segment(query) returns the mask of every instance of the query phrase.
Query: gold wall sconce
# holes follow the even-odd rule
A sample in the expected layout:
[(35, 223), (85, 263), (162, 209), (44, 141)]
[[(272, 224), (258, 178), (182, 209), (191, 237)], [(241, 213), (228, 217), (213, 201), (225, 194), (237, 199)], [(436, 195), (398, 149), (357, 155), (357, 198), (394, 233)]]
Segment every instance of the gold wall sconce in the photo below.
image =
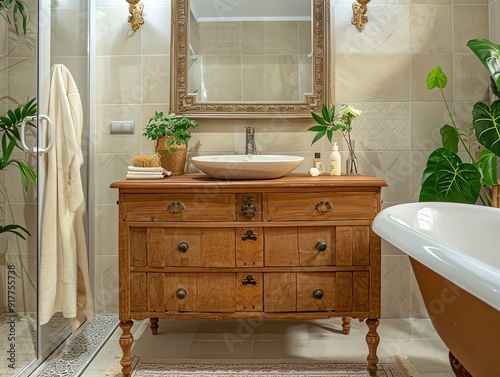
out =
[(142, 17), (144, 6), (145, 5), (140, 2), (142, 0), (126, 0), (129, 5), (129, 11), (131, 15), (128, 19), (128, 22), (132, 24), (132, 30), (137, 31), (144, 22), (143, 15)]
[(369, 0), (358, 0), (352, 4), (353, 14), (352, 24), (356, 26), (356, 27), (360, 32), (363, 27), (364, 24), (368, 22), (368, 17), (366, 16), (365, 15), (367, 11), (367, 4), (371, 1)]

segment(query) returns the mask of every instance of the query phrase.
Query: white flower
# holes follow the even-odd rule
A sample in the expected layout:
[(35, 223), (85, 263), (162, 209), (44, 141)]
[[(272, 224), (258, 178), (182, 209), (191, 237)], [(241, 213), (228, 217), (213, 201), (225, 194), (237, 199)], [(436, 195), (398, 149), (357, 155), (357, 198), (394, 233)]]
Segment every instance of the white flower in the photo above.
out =
[(352, 117), (356, 117), (360, 115), (361, 115), (362, 111), (360, 110), (355, 109), (351, 106), (349, 106), (343, 105), (341, 109), (341, 114), (344, 115), (352, 115)]

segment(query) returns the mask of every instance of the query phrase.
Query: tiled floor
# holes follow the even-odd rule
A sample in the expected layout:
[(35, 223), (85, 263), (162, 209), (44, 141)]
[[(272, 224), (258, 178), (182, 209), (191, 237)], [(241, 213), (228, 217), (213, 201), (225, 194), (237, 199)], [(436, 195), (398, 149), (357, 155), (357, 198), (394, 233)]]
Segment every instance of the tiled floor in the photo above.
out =
[[(243, 319), (222, 321), (199, 320), (160, 320), (159, 335), (152, 336), (149, 329), (149, 321), (136, 321), (132, 329), (135, 340), (131, 354), (156, 358), (324, 358), (354, 357), (365, 358), (368, 352), (365, 337), (368, 326), (353, 319), (351, 331), (348, 336), (342, 334), (340, 319), (300, 321), (284, 320), (254, 320)], [(421, 377), (452, 377), (453, 375), (448, 363), (448, 350), (435, 332), (429, 320), (425, 319), (382, 319), (378, 331), (381, 338), (377, 354), (381, 357), (405, 354), (416, 368)], [(118, 340), (122, 331), (119, 327), (83, 373), (84, 377), (102, 377), (104, 372), (111, 364), (116, 355), (122, 355)]]

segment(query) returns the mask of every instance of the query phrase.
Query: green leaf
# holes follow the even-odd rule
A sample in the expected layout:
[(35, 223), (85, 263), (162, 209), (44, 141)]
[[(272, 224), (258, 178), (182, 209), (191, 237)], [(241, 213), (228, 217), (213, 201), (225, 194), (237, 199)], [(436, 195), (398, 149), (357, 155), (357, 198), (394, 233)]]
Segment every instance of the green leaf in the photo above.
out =
[(15, 234), (21, 238), (25, 240), (26, 240), (25, 236), (17, 230), (20, 230), (24, 232), (29, 236), (31, 236), (31, 233), (25, 228), (19, 225), (13, 224), (8, 224), (10, 225), (0, 226), (0, 234), (3, 233), (9, 232)]
[(311, 114), (314, 120), (319, 124), (326, 126), (328, 126), (330, 123), (326, 121), (319, 115), (313, 112), (311, 112)]
[(419, 201), (439, 201), (436, 190), (436, 182), (435, 178), (436, 166), (438, 161), (445, 156), (453, 156), (455, 153), (446, 148), (438, 148), (429, 155), (423, 174), (422, 178), (421, 189), (419, 196)]
[(476, 55), (485, 67), (496, 84), (498, 90), (500, 90), (500, 46), (486, 39), (473, 39), (468, 42), (467, 45)]
[(471, 164), (462, 162), (458, 155), (454, 154), (451, 156), (444, 156), (437, 161), (435, 173), (436, 187), (437, 196), (440, 201), (475, 204), (479, 196), (481, 188), (481, 175), (477, 168)]
[(468, 203), (472, 204), (476, 202), (479, 196), (481, 185), (481, 175), (478, 169), (474, 165), (467, 163), (463, 163), (458, 155), (446, 148), (440, 148), (431, 153), (428, 159), (426, 167), (423, 174), (421, 192), (420, 190), (419, 201), (438, 201)]
[(323, 131), (319, 131), (315, 136), (311, 144), (311, 145), (318, 141), (319, 140), (325, 135), (327, 130), (326, 131), (326, 127)]
[(497, 156), (500, 156), (500, 100), (496, 100), (491, 106), (491, 109), (486, 103), (478, 102), (474, 105), (472, 113), (473, 119), (473, 125), (476, 137), (481, 144)]
[(444, 73), (439, 65), (429, 72), (427, 79), (427, 86), (428, 90), (430, 90), (436, 88), (444, 89), (446, 87), (447, 83), (447, 77), (445, 73)]
[(490, 151), (486, 149), (481, 152), (481, 153), (477, 162), (477, 165), (481, 173), (482, 177), (481, 181), (482, 185), (494, 185), (498, 184), (497, 175), (497, 156)]
[(440, 129), (441, 139), (442, 137), (442, 143), (444, 147), (456, 153), (458, 152), (458, 145), (460, 137), (459, 133), (458, 133), (456, 128), (447, 124)]
[(314, 131), (316, 132), (321, 131), (328, 128), (326, 127), (328, 126), (318, 125), (317, 126), (313, 126), (309, 128), (308, 127), (308, 131)]
[(323, 105), (322, 108), (322, 114), (323, 118), (327, 123), (331, 123), (332, 119), (331, 121), (329, 113), (327, 106), (326, 108), (326, 105)]

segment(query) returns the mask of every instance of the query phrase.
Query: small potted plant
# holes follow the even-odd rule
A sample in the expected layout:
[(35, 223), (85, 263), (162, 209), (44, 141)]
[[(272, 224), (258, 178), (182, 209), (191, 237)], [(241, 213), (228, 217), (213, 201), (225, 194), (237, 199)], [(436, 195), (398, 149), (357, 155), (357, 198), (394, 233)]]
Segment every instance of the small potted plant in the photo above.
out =
[(197, 127), (197, 122), (186, 117), (181, 116), (177, 116), (173, 113), (166, 115), (162, 112), (155, 111), (155, 115), (150, 118), (148, 123), (144, 130), (143, 135), (155, 142), (155, 151), (159, 154), (162, 167), (167, 170), (172, 172), (173, 175), (179, 175), (184, 173), (187, 155), (187, 143), (192, 133), (187, 129)]

